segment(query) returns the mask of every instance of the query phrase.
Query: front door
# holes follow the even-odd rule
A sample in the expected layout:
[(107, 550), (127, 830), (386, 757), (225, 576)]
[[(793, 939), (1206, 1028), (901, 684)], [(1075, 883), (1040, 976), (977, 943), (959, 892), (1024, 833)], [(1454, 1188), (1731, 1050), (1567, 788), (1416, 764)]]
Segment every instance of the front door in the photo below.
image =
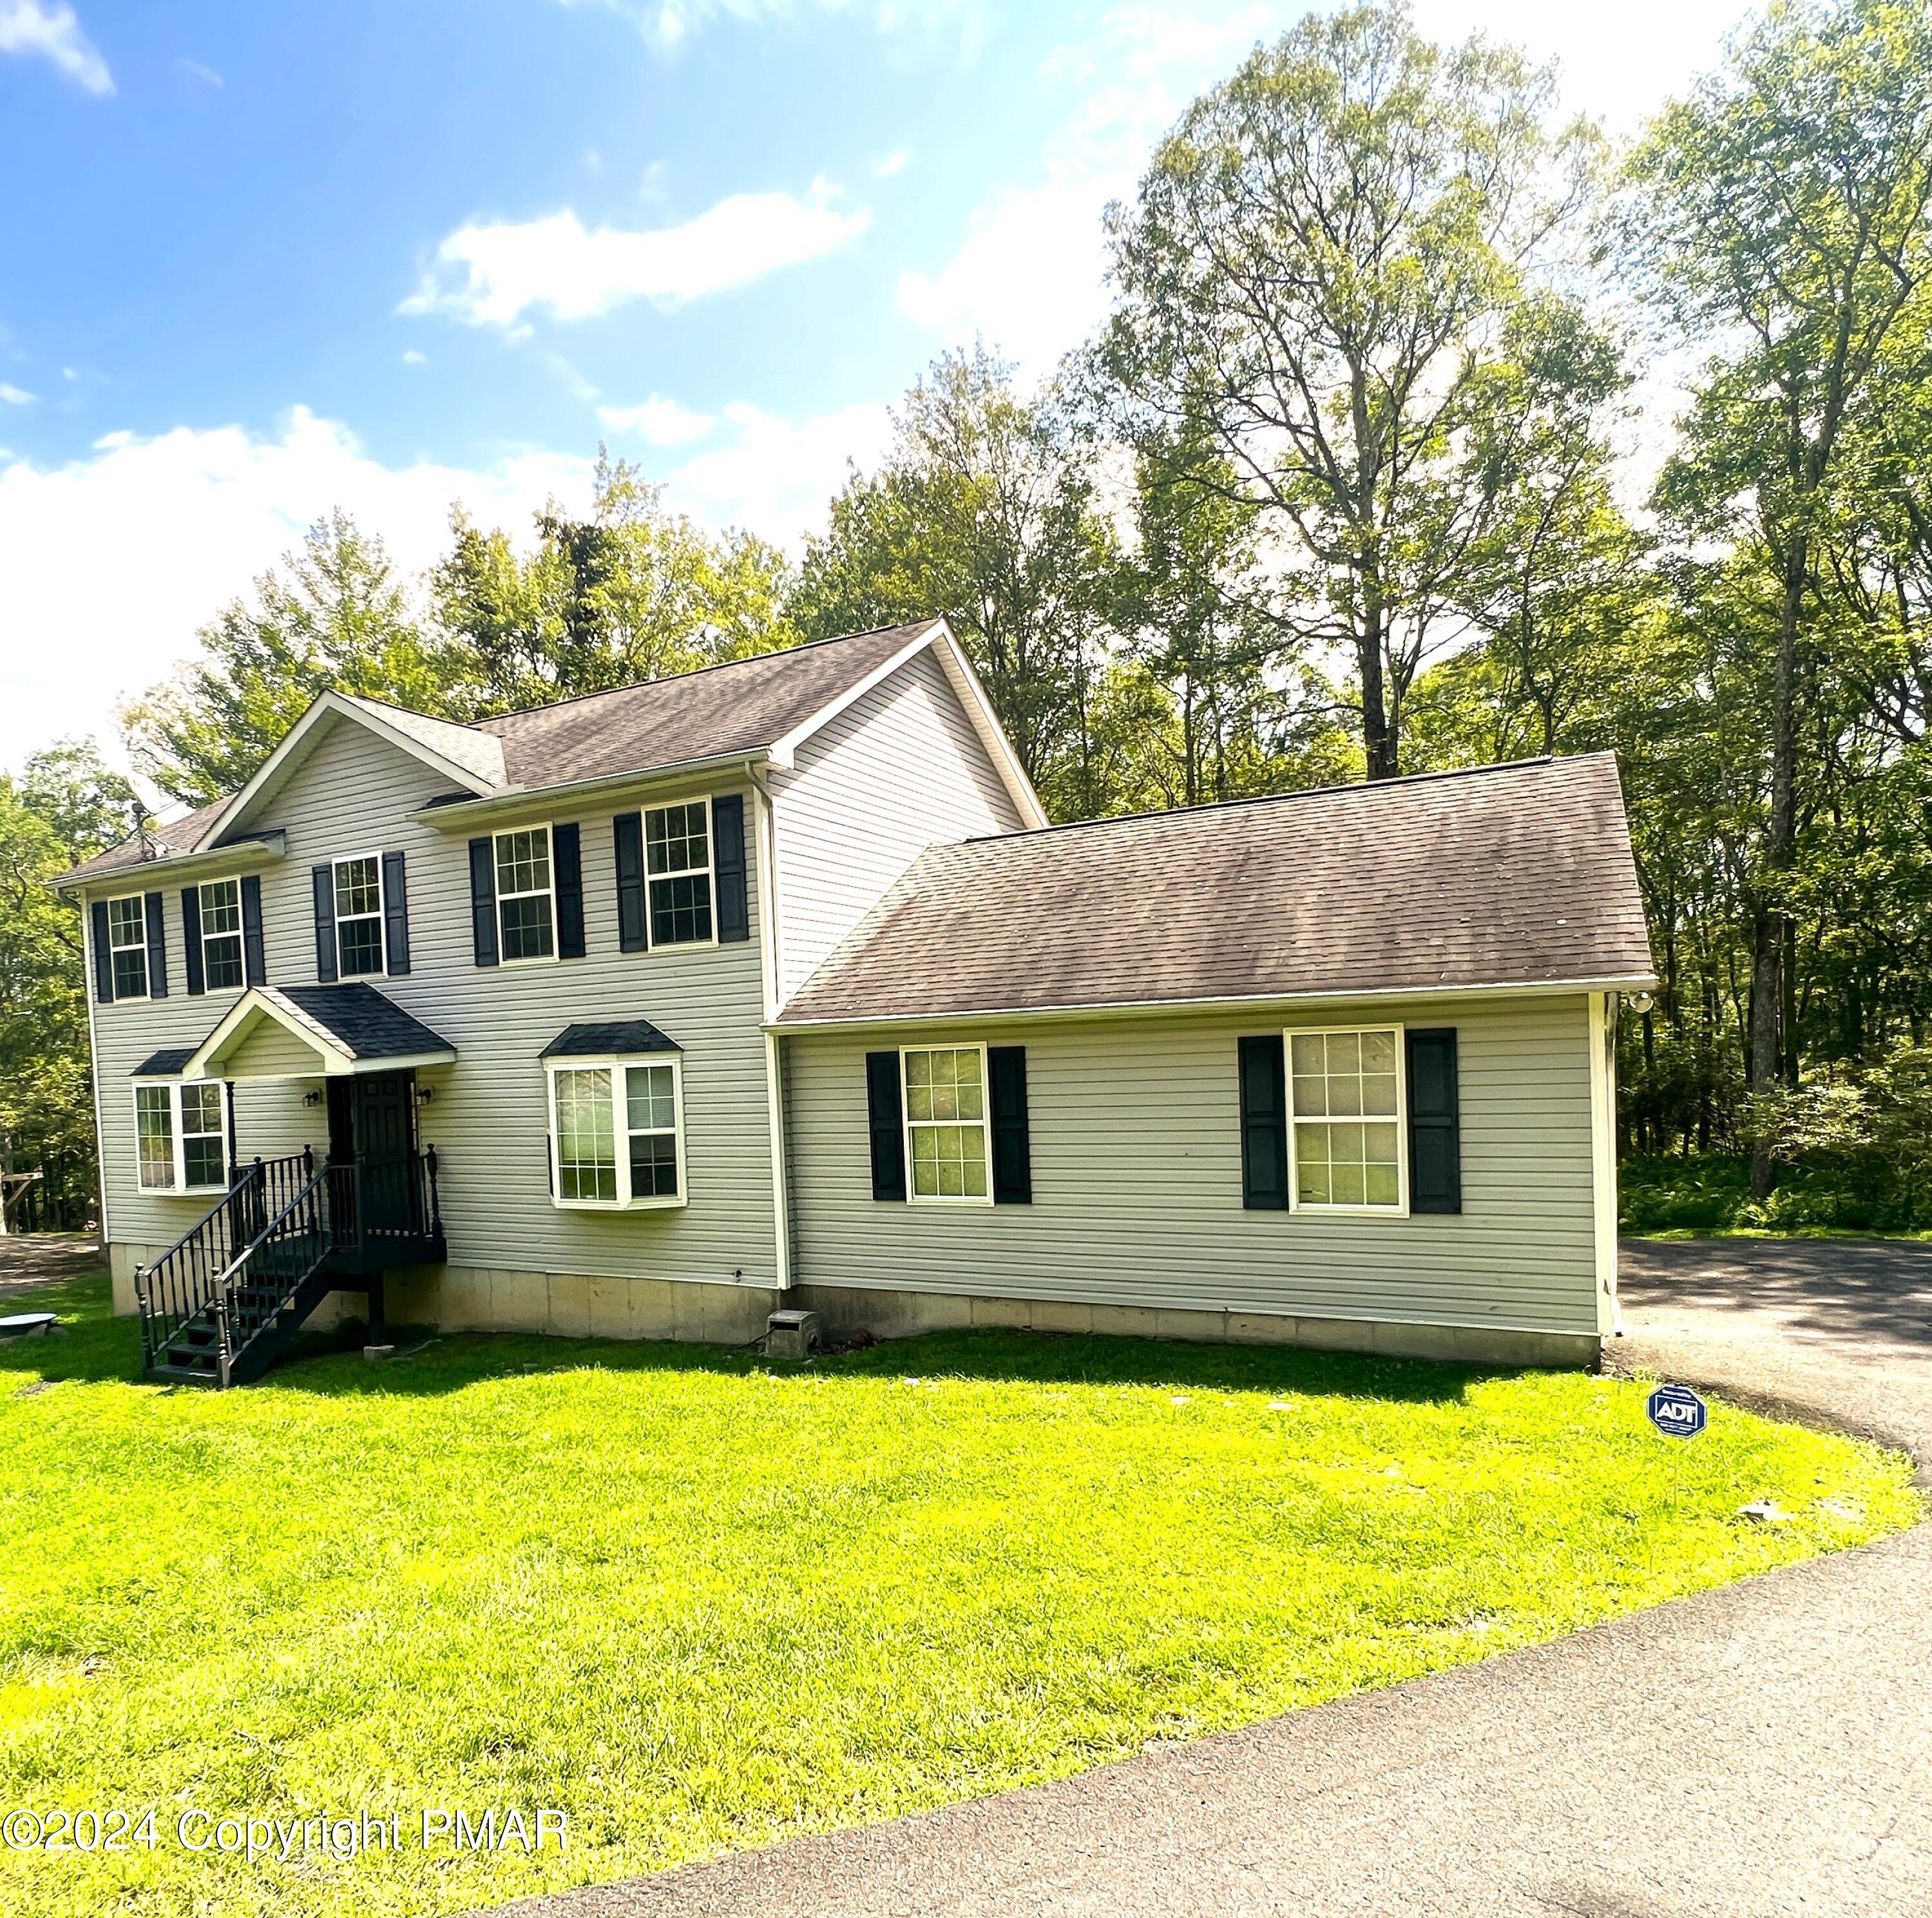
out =
[(417, 1233), (422, 1230), (416, 1167), (414, 1074), (412, 1071), (404, 1074), (332, 1078), (328, 1083), (331, 1160), (337, 1164), (353, 1164), (358, 1170), (355, 1187), (362, 1233)]

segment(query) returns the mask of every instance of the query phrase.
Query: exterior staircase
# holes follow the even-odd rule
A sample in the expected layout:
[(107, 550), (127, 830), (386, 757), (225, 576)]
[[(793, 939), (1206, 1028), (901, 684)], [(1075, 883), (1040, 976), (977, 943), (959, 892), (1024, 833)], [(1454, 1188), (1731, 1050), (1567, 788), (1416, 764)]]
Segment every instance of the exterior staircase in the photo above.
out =
[(368, 1291), (374, 1320), (380, 1311), (382, 1272), (391, 1266), (440, 1261), (446, 1256), (437, 1198), (436, 1156), (433, 1149), (400, 1165), (366, 1170), (358, 1164), (317, 1164), (311, 1151), (236, 1169), (226, 1195), (166, 1254), (134, 1273), (147, 1376), (158, 1380), (220, 1389), (260, 1378), (291, 1345), (323, 1298), (338, 1288)]

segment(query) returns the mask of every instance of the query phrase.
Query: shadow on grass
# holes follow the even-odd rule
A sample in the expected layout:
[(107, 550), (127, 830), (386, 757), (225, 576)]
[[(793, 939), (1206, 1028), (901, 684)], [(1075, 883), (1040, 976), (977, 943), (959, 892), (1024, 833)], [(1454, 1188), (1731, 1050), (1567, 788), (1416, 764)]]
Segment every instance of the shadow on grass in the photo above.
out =
[[(811, 1371), (828, 1377), (939, 1377), (998, 1382), (1166, 1385), (1303, 1393), (1410, 1403), (1455, 1403), (1478, 1380), (1515, 1375), (1518, 1370), (1277, 1347), (1220, 1345), (1120, 1337), (992, 1329), (936, 1332), (857, 1351), (824, 1355), (804, 1367), (768, 1360), (752, 1350), (682, 1342), (615, 1341), (510, 1332), (394, 1333), (402, 1356), (375, 1365), (362, 1359), (358, 1328), (303, 1339), (272, 1372), (243, 1390), (328, 1396), (437, 1396), (491, 1380), (594, 1368), (614, 1372), (706, 1372), (741, 1376), (758, 1371)], [(112, 1316), (107, 1278), (102, 1274), (20, 1296), (14, 1308), (58, 1312), (63, 1335), (0, 1345), (0, 1371), (31, 1371), (44, 1381), (142, 1382), (139, 1322)], [(166, 1386), (155, 1390), (196, 1392), (195, 1386)]]

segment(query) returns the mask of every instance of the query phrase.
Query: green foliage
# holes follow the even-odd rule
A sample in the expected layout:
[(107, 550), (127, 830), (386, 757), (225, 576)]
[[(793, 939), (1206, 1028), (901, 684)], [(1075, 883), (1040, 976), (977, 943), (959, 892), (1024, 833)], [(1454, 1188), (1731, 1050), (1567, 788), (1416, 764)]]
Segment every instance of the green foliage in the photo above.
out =
[(944, 615), (973, 659), (1020, 760), (1054, 817), (1076, 818), (1112, 810), (1112, 798), (1095, 763), (1090, 709), (1107, 640), (1106, 599), (1116, 556), (1114, 531), (1096, 505), (1090, 463), (1052, 397), (1024, 398), (1015, 387), (1011, 367), (982, 346), (943, 357), (905, 397), (895, 418), (895, 442), (878, 474), (853, 476), (832, 503), (827, 532), (809, 541), (790, 610), (803, 636), (814, 638)]
[(503, 532), (480, 530), (458, 505), (452, 514), (451, 551), (430, 574), (428, 613), (420, 615), (377, 538), (362, 533), (340, 509), (309, 530), (302, 547), (256, 582), (254, 601), (234, 601), (200, 632), (200, 655), (175, 678), (124, 709), (123, 721), (135, 765), (172, 797), (201, 805), (238, 788), (316, 696), (331, 688), (445, 718), (466, 720), (632, 683), (777, 648), (794, 639), (782, 607), (788, 574), (783, 555), (748, 535), (732, 532), (716, 539), (663, 507), (661, 490), (600, 451), (591, 516), (576, 521), (554, 502), (536, 517), (535, 547), (520, 556)]
[(94, 1206), (98, 1179), (81, 929), (77, 910), (50, 889), (55, 877), (125, 835), (134, 798), (125, 781), (105, 768), (92, 745), (66, 741), (29, 757), (16, 780), (0, 773), (0, 1167), (43, 1173), (38, 1203), (44, 1212), (78, 1227)]
[[(374, 1851), (350, 1863), (154, 1851), (0, 1854), (0, 1906), (22, 1918), (105, 1910), (339, 1918), (450, 1914), (1063, 1777), (1141, 1749), (1538, 1642), (1646, 1605), (1890, 1533), (1919, 1516), (1905, 1460), (1720, 1406), (1694, 1444), (1660, 1440), (1644, 1419), (1642, 1386), (1584, 1374), (1503, 1374), (1342, 1355), (985, 1332), (940, 1335), (784, 1370), (716, 1348), (516, 1337), (448, 1337), (380, 1369), (352, 1353), (307, 1360), (231, 1394), (161, 1392), (134, 1383), (139, 1338), (94, 1281), (60, 1298), (70, 1335), (0, 1350), (0, 1803), (155, 1806), (167, 1836), (184, 1806), (288, 1819), (333, 1810), (552, 1805), (569, 1814), (568, 1852)], [(1738, 1506), (1768, 1495), (1794, 1515), (1777, 1528), (1742, 1524)]]
[(1525, 350), (1535, 325), (1580, 326), (1537, 281), (1552, 236), (1587, 191), (1599, 145), (1587, 127), (1550, 130), (1551, 78), (1513, 50), (1476, 39), (1447, 52), (1420, 37), (1402, 6), (1364, 6), (1306, 19), (1192, 106), (1156, 153), (1134, 205), (1109, 215), (1118, 303), (1093, 361), (1115, 427), (1145, 461), (1231, 499), (1262, 523), (1274, 558), (1256, 598), (1286, 646), (1307, 667), (1340, 649), (1370, 777), (1399, 771), (1404, 709), (1412, 682), (1487, 570), (1510, 496), (1545, 456), (1530, 417), (1568, 378), (1607, 376), (1586, 356)]

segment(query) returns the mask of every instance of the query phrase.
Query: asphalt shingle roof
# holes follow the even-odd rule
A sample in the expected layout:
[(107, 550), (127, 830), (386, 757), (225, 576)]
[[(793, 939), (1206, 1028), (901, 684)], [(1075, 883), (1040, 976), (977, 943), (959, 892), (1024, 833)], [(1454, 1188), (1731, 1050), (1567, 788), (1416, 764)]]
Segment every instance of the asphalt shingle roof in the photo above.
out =
[(1362, 992), (1648, 978), (1652, 964), (1614, 757), (1602, 754), (1526, 762), (981, 839), (931, 849), (783, 1008), (785, 1023)]
[(541, 1056), (545, 1059), (566, 1056), (621, 1056), (658, 1051), (682, 1052), (682, 1048), (650, 1021), (641, 1019), (602, 1023), (575, 1023), (567, 1026), (544, 1049)]
[(506, 778), (514, 785), (538, 787), (662, 768), (766, 747), (789, 734), (934, 625), (929, 621), (813, 643), (476, 723), (476, 730), (502, 740)]
[[(537, 789), (606, 776), (667, 770), (682, 764), (758, 751), (784, 738), (938, 624), (930, 620), (824, 640), (460, 726), (372, 700), (344, 697), (490, 784)], [(184, 853), (217, 844), (214, 830), (234, 795), (152, 830), (150, 838), (166, 850)], [(144, 863), (139, 842), (131, 838), (74, 868), (57, 883), (88, 880)]]
[(260, 988), (265, 996), (294, 1009), (301, 1017), (322, 1029), (340, 1050), (358, 1059), (398, 1057), (432, 1052), (454, 1050), (451, 1043), (366, 982)]

